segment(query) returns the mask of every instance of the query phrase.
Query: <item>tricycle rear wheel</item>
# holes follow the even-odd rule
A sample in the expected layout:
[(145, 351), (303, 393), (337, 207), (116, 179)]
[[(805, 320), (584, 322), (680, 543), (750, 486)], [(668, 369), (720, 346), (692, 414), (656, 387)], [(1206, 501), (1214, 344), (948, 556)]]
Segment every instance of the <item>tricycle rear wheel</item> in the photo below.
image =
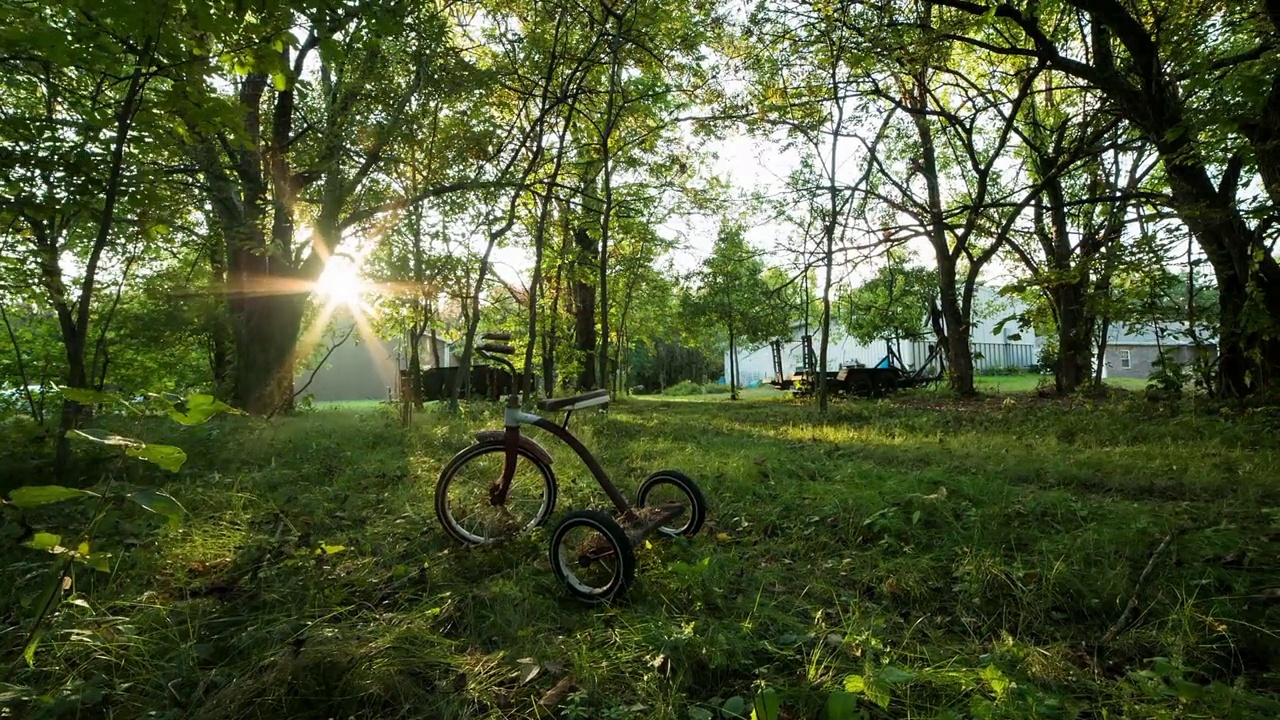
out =
[(641, 484), (637, 492), (637, 507), (642, 508), (658, 507), (673, 502), (678, 502), (685, 508), (685, 512), (674, 519), (675, 525), (658, 527), (657, 532), (672, 537), (677, 536), (692, 537), (699, 532), (706, 520), (707, 504), (705, 497), (696, 483), (684, 473), (674, 470), (660, 470), (647, 477)]
[(577, 599), (590, 603), (607, 602), (621, 597), (633, 582), (636, 570), (636, 562), (631, 541), (618, 523), (607, 514), (594, 510), (583, 510), (570, 513), (553, 529), (550, 545), (550, 560), (554, 574)]

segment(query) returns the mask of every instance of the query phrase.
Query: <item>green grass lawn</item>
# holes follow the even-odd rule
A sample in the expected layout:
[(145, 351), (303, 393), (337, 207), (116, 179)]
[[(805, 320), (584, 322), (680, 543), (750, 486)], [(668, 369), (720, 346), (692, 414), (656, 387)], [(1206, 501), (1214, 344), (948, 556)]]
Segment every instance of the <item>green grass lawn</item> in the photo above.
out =
[[(1053, 389), (1055, 380), (1052, 375), (1026, 373), (1015, 375), (980, 375), (975, 378), (975, 384), (980, 392), (997, 393), (1032, 393), (1042, 387)], [(1146, 388), (1147, 380), (1135, 378), (1107, 378), (1103, 383), (1108, 386), (1133, 391), (1139, 391)]]
[[(893, 401), (837, 402), (826, 419), (797, 401), (692, 402), (664, 398), (619, 402), (606, 413), (581, 413), (574, 425), (628, 489), (655, 468), (680, 468), (702, 482), (712, 513), (701, 538), (642, 548), (638, 582), (624, 602), (611, 607), (579, 606), (553, 581), (542, 533), (492, 548), (464, 549), (448, 542), (432, 514), (432, 488), (442, 466), (480, 428), (500, 424), (497, 406), (469, 406), (458, 416), (426, 411), (405, 431), (385, 408), (327, 410), (264, 422), (233, 416), (191, 429), (153, 423), (121, 431), (184, 447), (191, 458), (179, 475), (84, 457), (84, 475), (170, 491), (189, 512), (175, 528), (130, 505), (109, 512), (94, 531), (94, 549), (114, 553), (109, 572), (77, 567), (68, 594), (28, 664), (21, 657), (29, 600), (49, 580), (47, 554), (10, 545), (6, 551), (5, 642), (12, 668), (0, 681), (0, 717), (229, 718), (650, 718), (662, 720), (749, 717), (753, 697), (778, 701), (778, 718), (1268, 718), (1280, 717), (1280, 603), (1280, 493), (1275, 413), (1197, 415), (1139, 400), (1107, 405), (1012, 396), (968, 402), (911, 394)], [(566, 450), (549, 444), (561, 483), (559, 511), (607, 505), (605, 498)], [(66, 502), (29, 512), (32, 528), (74, 537), (92, 507)], [(1132, 623), (1102, 642), (1133, 596)]]

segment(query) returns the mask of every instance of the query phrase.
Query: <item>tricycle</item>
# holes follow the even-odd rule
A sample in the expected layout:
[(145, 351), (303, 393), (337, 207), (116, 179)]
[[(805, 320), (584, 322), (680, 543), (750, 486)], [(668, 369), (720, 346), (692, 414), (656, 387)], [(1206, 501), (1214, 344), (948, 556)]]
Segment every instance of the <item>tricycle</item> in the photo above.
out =
[[(559, 520), (550, 534), (550, 561), (553, 572), (573, 597), (591, 604), (621, 599), (635, 579), (635, 548), (650, 536), (693, 537), (706, 521), (707, 503), (701, 490), (691, 478), (677, 470), (660, 470), (649, 475), (639, 484), (634, 504), (625, 497), (585, 445), (569, 429), (569, 419), (575, 411), (608, 406), (610, 394), (606, 388), (569, 397), (540, 400), (538, 407), (544, 411), (566, 413), (561, 424), (522, 410), (518, 388), (513, 388), (506, 400), (503, 429), (477, 432), (474, 443), (454, 456), (442, 471), (435, 489), (435, 511), (442, 526), (451, 537), (468, 546), (487, 545), (546, 525), (555, 508), (558, 489), (550, 455), (537, 441), (521, 432), (521, 426), (532, 426), (548, 432), (567, 445), (581, 459), (613, 505), (613, 513), (590, 509), (572, 511)], [(487, 333), (476, 350), (483, 358), (506, 367), (516, 377), (515, 369), (506, 357), (514, 353), (509, 333)]]

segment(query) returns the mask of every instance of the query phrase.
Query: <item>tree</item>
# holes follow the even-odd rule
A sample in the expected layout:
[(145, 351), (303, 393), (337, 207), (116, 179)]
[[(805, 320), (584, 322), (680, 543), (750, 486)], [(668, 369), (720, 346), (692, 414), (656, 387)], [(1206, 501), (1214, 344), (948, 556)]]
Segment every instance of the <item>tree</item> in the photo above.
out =
[(692, 321), (710, 329), (726, 338), (730, 361), (726, 374), (733, 399), (737, 399), (737, 382), (736, 353), (740, 347), (764, 342), (786, 332), (786, 315), (764, 300), (769, 294), (770, 289), (764, 277), (765, 266), (744, 238), (745, 228), (739, 224), (723, 221), (709, 257), (704, 260), (696, 277), (696, 288), (686, 302), (687, 312)]
[(448, 20), (432, 6), (410, 2), (362, 3), (339, 7), (323, 4), (297, 11), (282, 6), (261, 15), (251, 29), (268, 37), (271, 44), (254, 45), (220, 68), (211, 61), (189, 69), (181, 84), (187, 103), (182, 114), (191, 150), (225, 241), (228, 300), (235, 349), (234, 396), (250, 412), (268, 413), (291, 403), (293, 373), (307, 294), (329, 258), (349, 236), (377, 233), (381, 217), (448, 193), (495, 186), (503, 180), (476, 178), (497, 130), (479, 122), (453, 142), (468, 146), (473, 162), (451, 168), (454, 176), (408, 196), (394, 196), (386, 178), (400, 146), (413, 140), (411, 116), (430, 107), (425, 95), (450, 96), (462, 78), (470, 78), (469, 93), (480, 89), (472, 70), (450, 43)]
[[(42, 288), (44, 305), (57, 319), (65, 357), (63, 385), (78, 389), (102, 385), (107, 368), (106, 339), (121, 291), (152, 241), (183, 214), (162, 178), (173, 147), (166, 114), (170, 106), (158, 78), (169, 65), (191, 59), (184, 40), (191, 31), (208, 30), (194, 19), (176, 17), (164, 3), (143, 3), (79, 12), (55, 3), (5, 4), (0, 22), (4, 50), (1, 60), (0, 171), (0, 245), (6, 255), (16, 258), (30, 283)], [(62, 405), (57, 457), (60, 467), (69, 459), (66, 432), (80, 423), (86, 409), (71, 397)], [(107, 284), (116, 286), (115, 299), (99, 303), (100, 291)]]
[(845, 294), (837, 303), (840, 308), (843, 328), (850, 336), (862, 343), (884, 340), (917, 339), (925, 336), (931, 330), (928, 322), (930, 309), (936, 301), (938, 284), (936, 271), (924, 267), (909, 265), (907, 253), (899, 249), (887, 252), (884, 263), (870, 279)]
[[(1188, 0), (1161, 3), (1145, 11), (1124, 0), (1061, 0), (1052, 3), (976, 2), (969, 0), (936, 0), (938, 4), (972, 16), (990, 17), (998, 36), (956, 31), (949, 36), (991, 54), (1034, 58), (1101, 91), (1111, 108), (1135, 127), (1159, 154), (1168, 184), (1171, 205), (1194, 235), (1214, 269), (1219, 291), (1221, 374), (1225, 393), (1239, 397), (1274, 385), (1280, 378), (1280, 262), (1273, 253), (1273, 210), (1280, 198), (1280, 73), (1275, 64), (1276, 31), (1280, 29), (1280, 6), (1259, 0), (1239, 5)], [(1264, 189), (1261, 197), (1241, 192), (1255, 181)]]

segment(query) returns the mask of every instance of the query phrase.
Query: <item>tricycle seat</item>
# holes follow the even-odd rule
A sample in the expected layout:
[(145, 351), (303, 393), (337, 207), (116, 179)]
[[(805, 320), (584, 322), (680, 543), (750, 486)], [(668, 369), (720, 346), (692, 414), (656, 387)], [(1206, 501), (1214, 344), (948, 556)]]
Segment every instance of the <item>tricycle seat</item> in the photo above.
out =
[(539, 402), (539, 408), (548, 411), (556, 411), (563, 410), (572, 411), (589, 407), (607, 405), (610, 401), (610, 393), (608, 389), (600, 389), (578, 395), (562, 398), (546, 399)]

